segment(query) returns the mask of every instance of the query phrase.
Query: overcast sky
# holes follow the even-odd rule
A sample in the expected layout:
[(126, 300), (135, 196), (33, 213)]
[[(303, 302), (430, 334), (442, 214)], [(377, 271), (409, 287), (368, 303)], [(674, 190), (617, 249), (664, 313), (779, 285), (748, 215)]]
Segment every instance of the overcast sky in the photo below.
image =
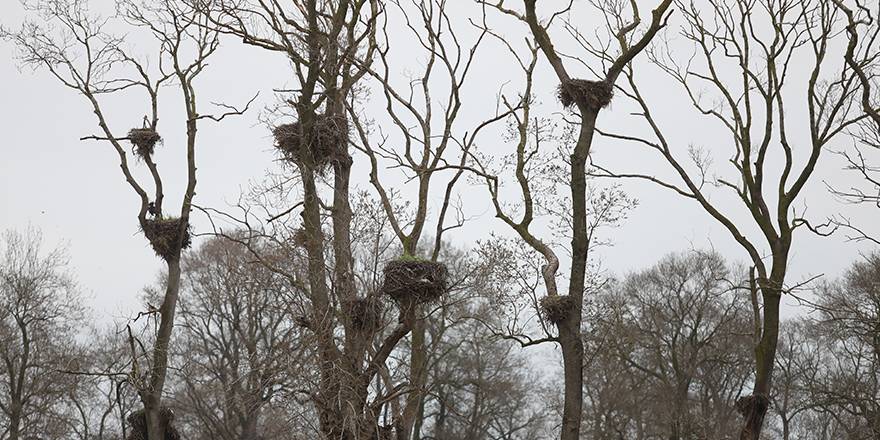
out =
[[(67, 242), (79, 283), (100, 317), (121, 317), (131, 314), (142, 288), (154, 281), (161, 264), (138, 231), (136, 216), (139, 201), (121, 177), (116, 155), (108, 144), (78, 140), (97, 131), (96, 120), (82, 97), (56, 83), (46, 72), (19, 68), (12, 46), (0, 43), (0, 132), (0, 229), (25, 228), (29, 223), (42, 229), (48, 243)], [(198, 84), (204, 110), (210, 101), (241, 104), (260, 91), (254, 112), (218, 125), (203, 124), (199, 132), (197, 205), (225, 208), (274, 165), (270, 134), (258, 118), (275, 99), (271, 89), (290, 87), (290, 69), (282, 57), (227, 39)], [(609, 233), (615, 245), (598, 251), (604, 267), (617, 274), (646, 267), (668, 252), (686, 249), (714, 247), (732, 260), (744, 260), (744, 253), (719, 226), (693, 202), (651, 185), (629, 182), (623, 188), (640, 202), (623, 226)], [(654, 103), (660, 104), (660, 117), (684, 155), (688, 144), (704, 145), (714, 156), (714, 163), (723, 170), (732, 149), (717, 124), (695, 114), (680, 94), (657, 70), (645, 65), (641, 76)], [(792, 254), (790, 283), (818, 274), (835, 277), (867, 247), (846, 241), (841, 235), (824, 239), (799, 230)], [(492, 114), (495, 93), (504, 81), (510, 62), (498, 45), (489, 46), (475, 65), (469, 94), (465, 95), (463, 129)], [(824, 181), (843, 187), (853, 182), (837, 157), (827, 154), (798, 206), (812, 221), (843, 211), (866, 224), (872, 211), (843, 205), (828, 194)], [(173, 121), (179, 105), (175, 94), (167, 93), (162, 104), (165, 143), (156, 155), (166, 177), (170, 206), (179, 204), (183, 176), (182, 131)], [(598, 139), (595, 159), (616, 169), (669, 176), (668, 169), (636, 146)], [(463, 246), (486, 237), (492, 231), (504, 231), (503, 225), (491, 214), (485, 193), (471, 188), (463, 193), (466, 211), (477, 218), (448, 238)], [(138, 124), (146, 110), (141, 99), (109, 101), (111, 124), (120, 132)], [(625, 104), (614, 103), (599, 119), (604, 128), (623, 130), (635, 123)], [(561, 110), (553, 95), (557, 82), (545, 64), (538, 73), (539, 96), (546, 111)], [(17, 27), (24, 14), (18, 2), (10, 0), (0, 4), (0, 24)], [(788, 110), (793, 117), (789, 130), (804, 135), (802, 93), (795, 89)], [(521, 25), (495, 16), (490, 22), (519, 45)], [(411, 40), (401, 29), (390, 29), (397, 52), (406, 54)], [(417, 70), (423, 57), (401, 56), (400, 75)], [(365, 166), (355, 166), (357, 187), (368, 189)], [(479, 143), (484, 152), (506, 145), (487, 138)], [(128, 42), (135, 51), (148, 47), (134, 36)], [(847, 149), (849, 141), (839, 136), (832, 148)], [(804, 156), (806, 144), (796, 141), (795, 150)], [(198, 218), (196, 228), (206, 228), (205, 220)], [(595, 17), (582, 17), (587, 27)], [(355, 156), (357, 163), (363, 164), (364, 156)], [(731, 200), (730, 209), (742, 209)], [(741, 210), (734, 218), (746, 219)], [(651, 2), (643, 1), (646, 11)]]

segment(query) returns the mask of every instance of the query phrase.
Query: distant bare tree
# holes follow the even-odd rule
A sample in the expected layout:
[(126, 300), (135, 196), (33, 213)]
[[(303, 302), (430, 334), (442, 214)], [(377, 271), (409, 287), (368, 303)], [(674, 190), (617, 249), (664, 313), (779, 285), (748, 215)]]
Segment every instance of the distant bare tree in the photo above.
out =
[[(606, 406), (617, 407), (619, 424), (591, 429), (592, 438), (615, 438), (621, 432), (625, 438), (662, 438), (676, 440), (699, 438), (733, 438), (728, 432), (738, 424), (732, 404), (740, 394), (749, 377), (748, 351), (751, 314), (747, 297), (739, 291), (742, 275), (731, 269), (719, 254), (708, 251), (693, 251), (686, 253), (668, 255), (651, 268), (629, 275), (604, 293), (597, 308), (599, 323), (588, 339), (590, 348), (598, 353), (610, 353), (619, 360), (587, 367), (605, 370), (606, 375), (624, 376), (620, 382), (624, 388), (614, 388), (614, 382), (603, 383), (601, 378), (590, 384), (598, 392), (604, 392), (592, 421), (608, 420)], [(630, 403), (622, 407), (616, 400)]]
[[(179, 318), (180, 384), (174, 403), (181, 409), (179, 416), (193, 417), (197, 438), (227, 440), (251, 440), (280, 438), (284, 432), (295, 429), (296, 425), (274, 425), (267, 418), (272, 407), (282, 406), (281, 399), (289, 400), (294, 397), (305, 368), (315, 367), (306, 360), (312, 353), (306, 351), (309, 346), (302, 339), (302, 331), (291, 318), (298, 314), (295, 296), (299, 294), (287, 281), (258, 263), (244, 246), (222, 238), (211, 238), (183, 259), (184, 296), (181, 300)], [(272, 427), (283, 428), (281, 432), (271, 432)], [(272, 255), (272, 250), (268, 249), (262, 255)]]
[(855, 262), (839, 282), (827, 283), (819, 289), (817, 307), (820, 315), (811, 324), (811, 344), (817, 345), (820, 355), (817, 369), (805, 384), (814, 406), (836, 416), (836, 421), (847, 431), (847, 438), (880, 438), (880, 255), (875, 253), (868, 256), (862, 261)]
[[(858, 83), (857, 74), (847, 65), (841, 67), (836, 52), (840, 52), (841, 14), (830, 0), (791, 2), (736, 0), (701, 5), (684, 1), (675, 2), (684, 19), (680, 33), (696, 52), (691, 58), (678, 55), (667, 47), (653, 50), (651, 60), (677, 85), (696, 110), (729, 134), (729, 169), (716, 176), (710, 153), (697, 147), (676, 147), (677, 139), (665, 125), (659, 111), (647, 93), (649, 87), (637, 78), (636, 69), (629, 65), (624, 71), (627, 83), (623, 92), (636, 103), (636, 115), (646, 124), (648, 135), (633, 133), (602, 133), (607, 137), (644, 146), (668, 165), (674, 180), (666, 180), (655, 173), (619, 173), (599, 167), (604, 175), (640, 179), (653, 182), (697, 203), (713, 219), (746, 251), (756, 276), (753, 290), (755, 379), (752, 394), (738, 402), (744, 418), (740, 439), (758, 439), (772, 392), (771, 382), (779, 331), (780, 298), (793, 287), (786, 283), (792, 246), (797, 229), (810, 223), (794, 209), (830, 141), (865, 117), (854, 109)], [(739, 210), (724, 205), (711, 195), (716, 187), (729, 191), (742, 205)], [(807, 104), (807, 114), (803, 118), (787, 110), (787, 106)], [(793, 78), (795, 65), (807, 78)], [(769, 32), (752, 32), (761, 25)], [(792, 101), (798, 92), (803, 97)]]
[(72, 378), (58, 370), (76, 361), (76, 335), (84, 326), (84, 311), (75, 285), (68, 271), (68, 257), (63, 248), (46, 249), (40, 232), (32, 227), (22, 232), (6, 231), (0, 238), (0, 360), (2, 367), (0, 378), (0, 440), (21, 440), (33, 438), (62, 439), (71, 434), (64, 421), (62, 403), (74, 386)]
[[(178, 0), (147, 2), (124, 0), (117, 1), (118, 19), (132, 29), (144, 30), (152, 39), (156, 52), (150, 65), (124, 49), (123, 38), (107, 33), (109, 20), (90, 14), (86, 0), (51, 0), (25, 4), (31, 13), (30, 20), (17, 31), (1, 30), (0, 36), (14, 44), (24, 65), (45, 69), (64, 86), (81, 95), (97, 118), (99, 133), (82, 139), (108, 142), (117, 154), (123, 177), (140, 201), (137, 217), (140, 228), (156, 253), (167, 265), (165, 292), (157, 311), (159, 323), (151, 353), (131, 353), (138, 359), (133, 365), (132, 382), (138, 389), (144, 405), (148, 440), (161, 440), (165, 423), (160, 416), (162, 394), (167, 377), (168, 352), (180, 286), (180, 252), (190, 245), (190, 216), (196, 185), (196, 149), (198, 124), (207, 118), (216, 121), (243, 111), (224, 105), (222, 115), (201, 114), (194, 83), (204, 70), (207, 60), (219, 47), (218, 33), (206, 29), (204, 12)], [(185, 136), (181, 152), (186, 161), (187, 177), (178, 216), (165, 216), (163, 181), (153, 154), (160, 139), (158, 107), (160, 92), (170, 89), (165, 86), (173, 86), (180, 95), (184, 117), (181, 123)], [(136, 90), (144, 94), (133, 100), (144, 106), (146, 114), (140, 127), (130, 120), (126, 134), (119, 133), (118, 122), (109, 119), (108, 98)], [(149, 170), (151, 190), (134, 175), (126, 142), (130, 142), (133, 156)], [(146, 357), (145, 367), (140, 366), (142, 357)]]
[(67, 348), (76, 356), (76, 361), (66, 365), (54, 366), (69, 376), (70, 385), (58, 403), (63, 409), (63, 418), (59, 423), (70, 428), (67, 438), (78, 440), (118, 440), (125, 437), (130, 430), (125, 421), (127, 416), (137, 408), (139, 399), (135, 389), (128, 384), (132, 360), (128, 346), (115, 328), (111, 327), (104, 330), (92, 330), (86, 336), (89, 342), (88, 346)]

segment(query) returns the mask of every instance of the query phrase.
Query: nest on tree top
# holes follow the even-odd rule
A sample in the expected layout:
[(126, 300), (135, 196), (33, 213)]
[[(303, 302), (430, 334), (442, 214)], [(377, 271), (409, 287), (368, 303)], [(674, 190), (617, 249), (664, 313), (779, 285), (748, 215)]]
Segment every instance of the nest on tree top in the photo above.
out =
[(376, 297), (369, 297), (367, 298), (356, 298), (344, 300), (342, 304), (344, 313), (348, 316), (352, 324), (356, 329), (367, 331), (376, 330), (382, 326), (382, 306)]
[(559, 324), (570, 315), (575, 306), (574, 301), (569, 295), (550, 295), (543, 297), (540, 301), (540, 306), (543, 316), (549, 321), (554, 324)]
[(564, 82), (559, 86), (558, 93), (558, 97), (561, 103), (566, 107), (570, 107), (578, 103), (580, 103), (588, 108), (597, 109), (603, 108), (610, 104), (613, 97), (613, 86), (609, 83), (605, 81), (595, 81), (579, 79), (571, 79)]
[(320, 171), (329, 164), (348, 160), (347, 147), (349, 133), (347, 121), (342, 117), (332, 117), (324, 115), (317, 115), (309, 133), (299, 121), (289, 124), (279, 125), (273, 129), (273, 135), (275, 139), (275, 147), (280, 150), (286, 159), (297, 164), (312, 164), (316, 170)]
[(147, 219), (142, 226), (142, 231), (150, 243), (156, 254), (166, 260), (171, 260), (179, 255), (180, 250), (189, 248), (191, 241), (191, 237), (188, 224), (183, 230), (181, 238), (181, 218), (160, 218), (158, 219)]
[[(146, 415), (144, 410), (139, 410), (129, 414), (126, 419), (131, 429), (125, 440), (148, 440)], [(177, 430), (173, 425), (174, 415), (172, 411), (166, 407), (162, 407), (159, 412), (160, 418), (160, 425), (164, 431), (163, 440), (180, 440), (181, 436)]]
[(133, 150), (135, 154), (143, 158), (149, 157), (153, 154), (155, 146), (161, 139), (161, 137), (156, 131), (151, 128), (132, 128), (128, 134), (128, 138), (134, 146)]
[(435, 301), (448, 290), (447, 282), (448, 272), (445, 264), (426, 260), (403, 258), (387, 263), (383, 270), (384, 275), (383, 292), (399, 303), (422, 303)]

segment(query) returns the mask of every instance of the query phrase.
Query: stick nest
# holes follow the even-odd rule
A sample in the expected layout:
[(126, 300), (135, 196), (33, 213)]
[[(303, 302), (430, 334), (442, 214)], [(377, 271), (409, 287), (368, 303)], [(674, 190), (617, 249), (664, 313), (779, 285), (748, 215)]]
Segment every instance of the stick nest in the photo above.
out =
[(348, 122), (342, 117), (332, 117), (318, 114), (313, 124), (311, 133), (307, 133), (300, 122), (280, 125), (273, 129), (273, 135), (275, 139), (275, 146), (287, 160), (300, 165), (306, 164), (313, 165), (315, 170), (322, 171), (328, 164), (341, 162), (349, 159), (347, 152), (348, 135)]
[(557, 325), (566, 319), (571, 313), (575, 306), (574, 301), (569, 295), (551, 295), (543, 297), (540, 301), (540, 305), (541, 311), (545, 319), (550, 322)]
[(757, 395), (749, 395), (738, 398), (735, 404), (735, 407), (742, 416), (747, 418), (752, 414), (765, 412), (769, 407), (770, 402), (766, 397)]
[(382, 306), (376, 297), (369, 297), (367, 298), (357, 298), (345, 300), (342, 304), (344, 313), (350, 318), (352, 324), (356, 329), (366, 331), (378, 330), (382, 325)]
[(153, 154), (155, 146), (161, 140), (161, 136), (156, 131), (151, 128), (133, 128), (128, 132), (128, 137), (132, 144), (134, 153), (143, 158), (149, 157)]
[(191, 244), (191, 236), (188, 225), (183, 230), (182, 238), (180, 235), (181, 218), (161, 218), (159, 219), (146, 219), (142, 228), (143, 232), (157, 255), (168, 261), (179, 256), (180, 251), (188, 248)]
[(579, 79), (572, 79), (562, 83), (558, 89), (558, 97), (561, 103), (567, 108), (579, 103), (590, 109), (600, 109), (608, 106), (613, 98), (613, 86), (609, 83), (605, 81), (595, 81)]
[(383, 270), (384, 276), (384, 283), (381, 291), (399, 303), (422, 303), (435, 301), (448, 290), (447, 282), (448, 274), (446, 266), (441, 263), (416, 259), (399, 259), (387, 263)]
[(295, 246), (304, 247), (306, 246), (308, 238), (304, 227), (300, 227), (295, 229), (291, 239)]
[[(146, 415), (144, 410), (139, 410), (129, 414), (126, 420), (131, 428), (126, 440), (148, 440)], [(173, 425), (174, 415), (172, 411), (165, 407), (160, 408), (161, 425), (164, 431), (163, 440), (180, 440), (181, 436), (177, 430)]]

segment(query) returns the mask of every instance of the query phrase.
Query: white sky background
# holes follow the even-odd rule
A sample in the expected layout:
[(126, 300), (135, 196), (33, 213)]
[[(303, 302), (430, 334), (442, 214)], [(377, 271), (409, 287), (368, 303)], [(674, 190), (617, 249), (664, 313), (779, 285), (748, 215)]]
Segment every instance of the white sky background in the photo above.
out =
[[(143, 287), (153, 282), (162, 265), (138, 230), (136, 218), (138, 200), (120, 173), (116, 154), (108, 144), (77, 139), (97, 132), (96, 120), (83, 98), (59, 84), (44, 71), (20, 70), (10, 44), (0, 44), (0, 133), (0, 229), (23, 228), (32, 223), (43, 230), (47, 243), (69, 242), (73, 267), (98, 316), (104, 318), (128, 316), (133, 312)], [(272, 88), (291, 88), (293, 75), (283, 57), (228, 38), (197, 84), (203, 114), (210, 110), (209, 101), (242, 104), (259, 91), (261, 97), (249, 114), (217, 124), (202, 122), (197, 150), (198, 182), (196, 204), (224, 209), (274, 164), (270, 131), (257, 120), (262, 110), (275, 101)], [(608, 232), (616, 245), (599, 250), (602, 265), (611, 272), (620, 274), (645, 268), (670, 251), (713, 246), (731, 260), (743, 260), (745, 255), (724, 230), (694, 203), (650, 184), (626, 182), (624, 188), (641, 203), (621, 228)], [(689, 143), (703, 145), (713, 153), (714, 163), (723, 172), (733, 147), (715, 122), (695, 114), (679, 89), (640, 56), (640, 76), (658, 113), (683, 156)], [(459, 127), (462, 133), (494, 113), (496, 91), (506, 80), (515, 89), (518, 78), (500, 44), (489, 41), (474, 66)], [(815, 237), (804, 229), (797, 232), (790, 271), (790, 284), (814, 275), (836, 276), (869, 247), (848, 242), (840, 235), (830, 238)], [(177, 211), (184, 181), (183, 127), (179, 122), (179, 98), (169, 89), (161, 102), (160, 131), (165, 141), (156, 154), (165, 179), (167, 212)], [(842, 171), (842, 160), (826, 153), (797, 208), (808, 207), (807, 217), (819, 223), (831, 214), (846, 212), (863, 225), (869, 225), (875, 213), (868, 209), (846, 206), (826, 193), (824, 180), (843, 188), (859, 181)], [(668, 168), (643, 148), (598, 138), (594, 148), (596, 160), (619, 171), (640, 171), (669, 177)], [(466, 213), (480, 216), (446, 237), (465, 247), (494, 231), (507, 234), (506, 227), (492, 215), (485, 190), (461, 187)], [(147, 110), (144, 100), (130, 97), (109, 102), (107, 116), (118, 134), (138, 125)], [(417, 72), (424, 57), (414, 56), (413, 40), (402, 28), (391, 26), (389, 31), (401, 74)], [(600, 116), (599, 127), (621, 131), (644, 126), (628, 113), (630, 108), (621, 96)], [(542, 113), (562, 110), (555, 97), (556, 79), (543, 59), (536, 80)], [(795, 89), (786, 109), (792, 117), (788, 132), (800, 131), (794, 149), (799, 158), (805, 156), (803, 92)], [(489, 23), (514, 44), (521, 44), (524, 25), (490, 12)], [(4, 0), (0, 8), (0, 24), (17, 27), (24, 14), (17, 1)], [(368, 166), (363, 155), (355, 155), (355, 183), (359, 188), (372, 190), (367, 181)], [(590, 32), (597, 19), (581, 1), (575, 20)], [(450, 8), (461, 20), (475, 11), (468, 0), (452, 0)], [(489, 135), (478, 143), (483, 153), (512, 147)], [(147, 55), (148, 49), (138, 34), (126, 39), (137, 53)], [(834, 149), (848, 148), (850, 140), (841, 135), (831, 144)], [(578, 76), (592, 77), (569, 60), (568, 68)], [(746, 221), (743, 209), (732, 200), (727, 205), (741, 213), (734, 218)], [(575, 55), (582, 53), (568, 43), (559, 43), (561, 49)], [(195, 227), (204, 231), (208, 223), (197, 213)], [(379, 99), (368, 106), (381, 116), (383, 103)], [(111, 12), (110, 2), (100, 1), (94, 9)], [(639, 1), (646, 15), (655, 2)], [(566, 35), (557, 27), (554, 34), (562, 41)], [(675, 33), (677, 21), (673, 18), (669, 32)]]

